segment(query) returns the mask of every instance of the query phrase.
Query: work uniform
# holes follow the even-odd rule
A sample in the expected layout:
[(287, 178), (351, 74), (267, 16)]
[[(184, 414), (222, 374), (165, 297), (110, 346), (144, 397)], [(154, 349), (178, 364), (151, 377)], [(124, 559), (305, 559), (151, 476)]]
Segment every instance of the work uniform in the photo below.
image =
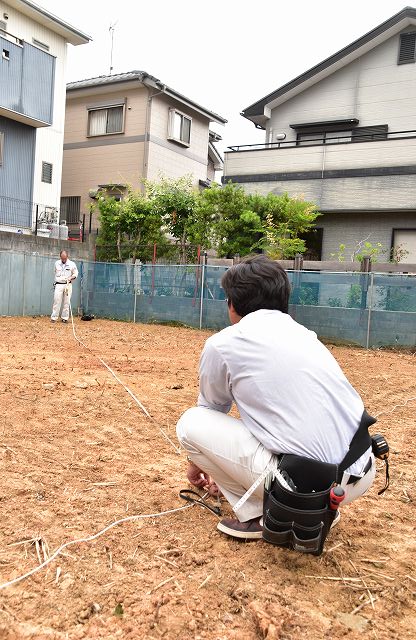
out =
[[(190, 409), (180, 418), (177, 428), (178, 438), (194, 463), (213, 478), (233, 507), (261, 474), (274, 455), (288, 453), (338, 465), (346, 454), (360, 422), (364, 407), (360, 396), (348, 381), (331, 353), (317, 338), (316, 334), (296, 322), (288, 315), (276, 310), (259, 310), (244, 317), (237, 323), (210, 337), (206, 342), (200, 361), (200, 391), (197, 407)], [(363, 494), (372, 484), (375, 474), (374, 459), (370, 448), (346, 470), (341, 483), (346, 493), (344, 505)], [(263, 506), (263, 483), (236, 513), (241, 522), (261, 516)], [(234, 401), (239, 412), (240, 420), (227, 415)], [(356, 482), (347, 484), (351, 474), (358, 477)]]
[(72, 291), (72, 284), (67, 282), (74, 280), (78, 275), (78, 271), (75, 263), (68, 259), (64, 263), (60, 260), (56, 261), (54, 269), (54, 296), (51, 320), (56, 321), (58, 320), (60, 311), (62, 306), (61, 318), (66, 322), (69, 318), (69, 304)]

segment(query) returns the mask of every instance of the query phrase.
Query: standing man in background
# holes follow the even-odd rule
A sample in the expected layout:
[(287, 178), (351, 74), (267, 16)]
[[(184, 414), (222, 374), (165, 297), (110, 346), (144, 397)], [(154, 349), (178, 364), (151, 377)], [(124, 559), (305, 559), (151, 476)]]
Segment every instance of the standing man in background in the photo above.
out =
[(61, 316), (62, 322), (67, 323), (69, 318), (69, 304), (72, 291), (72, 282), (78, 277), (78, 271), (75, 263), (68, 259), (68, 253), (63, 249), (60, 253), (60, 260), (56, 261), (54, 269), (54, 288), (55, 288), (51, 320), (53, 322), (57, 322), (62, 305), (62, 311)]

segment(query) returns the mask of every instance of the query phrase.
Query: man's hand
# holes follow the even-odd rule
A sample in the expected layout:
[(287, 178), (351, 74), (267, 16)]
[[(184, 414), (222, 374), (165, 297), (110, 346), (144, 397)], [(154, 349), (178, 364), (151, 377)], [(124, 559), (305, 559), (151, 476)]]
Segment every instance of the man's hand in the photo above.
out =
[(222, 496), (221, 492), (217, 485), (209, 475), (203, 471), (196, 465), (192, 462), (189, 462), (187, 477), (190, 483), (199, 488), (205, 488), (211, 496)]
[(201, 488), (206, 486), (210, 484), (211, 480), (210, 476), (204, 472), (196, 465), (192, 462), (189, 462), (187, 473), (187, 477), (190, 483), (197, 487)]

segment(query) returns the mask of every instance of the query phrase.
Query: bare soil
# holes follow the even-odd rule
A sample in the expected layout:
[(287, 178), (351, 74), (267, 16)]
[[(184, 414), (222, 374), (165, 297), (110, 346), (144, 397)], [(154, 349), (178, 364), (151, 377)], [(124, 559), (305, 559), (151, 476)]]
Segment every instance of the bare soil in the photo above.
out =
[[(244, 544), (227, 538), (216, 531), (216, 517), (196, 506), (164, 517), (137, 520), (115, 527), (93, 542), (72, 546), (37, 574), (0, 592), (0, 639), (134, 639), (297, 640), (303, 637), (314, 640), (340, 638), (386, 640), (415, 638), (416, 620), (414, 603), (416, 591), (415, 550), (415, 401), (380, 416), (377, 429), (389, 438), (391, 449), (391, 486), (382, 497), (376, 493), (383, 485), (382, 468), (369, 495), (343, 509), (341, 522), (327, 538), (325, 553), (318, 559), (258, 542)], [(90, 353), (74, 342), (70, 325), (51, 325), (45, 318), (0, 318), (0, 449), (1, 481), (0, 582), (7, 582), (31, 569), (64, 542), (94, 533), (116, 519), (135, 514), (148, 514), (182, 506), (177, 490), (187, 486), (185, 476), (186, 462), (162, 436), (156, 424), (145, 417), (125, 391)], [(77, 322), (77, 330), (81, 338), (117, 372), (173, 440), (176, 422), (181, 413), (196, 402), (198, 357), (208, 332), (165, 326), (137, 325), (106, 321)], [(416, 358), (413, 354), (329, 346), (373, 414), (388, 410), (416, 394)]]

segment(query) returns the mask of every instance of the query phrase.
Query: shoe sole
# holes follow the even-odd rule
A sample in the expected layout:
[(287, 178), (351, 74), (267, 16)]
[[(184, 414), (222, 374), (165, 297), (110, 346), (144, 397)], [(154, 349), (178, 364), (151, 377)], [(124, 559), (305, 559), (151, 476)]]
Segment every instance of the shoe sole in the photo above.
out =
[(217, 530), (231, 537), (247, 540), (257, 540), (262, 539), (262, 531), (254, 532), (246, 532), (240, 531), (230, 528), (219, 522), (217, 525)]
[(336, 516), (335, 516), (334, 520), (331, 525), (330, 528), (331, 529), (337, 525), (340, 521), (341, 517), (341, 515), (340, 511), (338, 511)]

